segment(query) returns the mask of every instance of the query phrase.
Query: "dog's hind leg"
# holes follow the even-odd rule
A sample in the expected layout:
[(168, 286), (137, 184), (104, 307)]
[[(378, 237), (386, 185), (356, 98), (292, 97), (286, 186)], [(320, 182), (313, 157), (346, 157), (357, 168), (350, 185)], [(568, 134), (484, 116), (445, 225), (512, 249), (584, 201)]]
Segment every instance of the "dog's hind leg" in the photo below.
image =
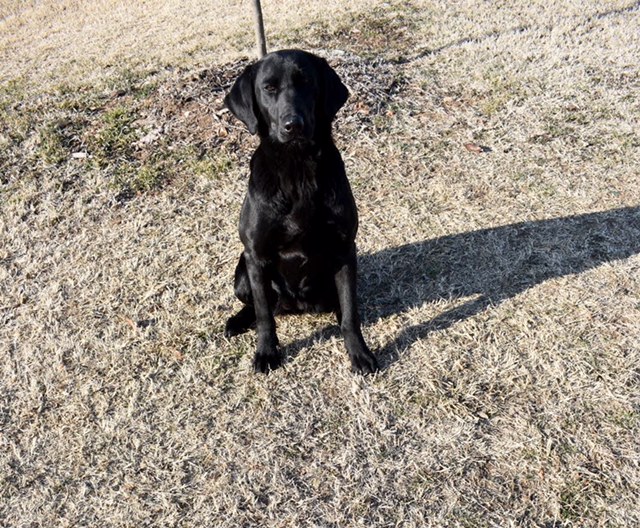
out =
[(253, 304), (251, 289), (247, 272), (244, 254), (242, 253), (235, 271), (234, 288), (235, 293), (238, 299), (242, 301), (245, 305), (238, 313), (228, 319), (225, 328), (225, 337), (232, 337), (247, 332), (250, 328), (255, 328), (256, 320), (255, 310)]

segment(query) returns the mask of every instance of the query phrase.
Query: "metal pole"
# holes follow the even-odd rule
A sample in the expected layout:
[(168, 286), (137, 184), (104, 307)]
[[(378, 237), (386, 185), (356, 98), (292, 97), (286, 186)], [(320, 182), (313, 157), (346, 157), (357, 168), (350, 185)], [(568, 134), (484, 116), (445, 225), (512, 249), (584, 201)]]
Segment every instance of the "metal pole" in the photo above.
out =
[(260, 0), (253, 0), (254, 8), (254, 13), (255, 31), (257, 46), (257, 53), (259, 59), (263, 57), (266, 53), (266, 43), (263, 20)]

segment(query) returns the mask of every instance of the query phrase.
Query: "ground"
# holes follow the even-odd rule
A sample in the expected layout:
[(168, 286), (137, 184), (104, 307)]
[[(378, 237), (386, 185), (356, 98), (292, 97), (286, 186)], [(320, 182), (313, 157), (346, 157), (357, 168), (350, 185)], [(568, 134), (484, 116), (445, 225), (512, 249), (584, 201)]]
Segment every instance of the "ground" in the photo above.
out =
[(426, 527), (531, 526), (539, 527), (638, 526), (640, 517), (640, 2), (443, 1), (263, 2), (269, 48), (302, 47), (326, 57), (348, 85), (352, 97), (336, 118), (335, 131), (359, 208), (359, 293), (364, 335), (383, 367), (376, 376), (354, 376), (332, 315), (280, 317), (277, 327), (287, 365), (265, 377), (252, 373), (253, 332), (227, 341), (222, 332), (225, 320), (240, 307), (232, 292), (233, 269), (240, 250), (237, 222), (255, 141), (222, 106), (223, 95), (254, 54), (250, 2), (78, 0), (0, 1), (0, 384), (0, 526)]

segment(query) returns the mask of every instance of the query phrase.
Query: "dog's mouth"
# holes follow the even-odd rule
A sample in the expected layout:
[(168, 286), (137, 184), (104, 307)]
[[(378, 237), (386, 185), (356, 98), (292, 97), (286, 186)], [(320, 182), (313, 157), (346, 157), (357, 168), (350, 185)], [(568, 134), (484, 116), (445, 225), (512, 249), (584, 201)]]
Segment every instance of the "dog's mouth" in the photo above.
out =
[(301, 133), (291, 134), (286, 132), (282, 132), (277, 135), (278, 142), (284, 145), (293, 147), (297, 147), (307, 145), (311, 142), (311, 137), (307, 136), (307, 134)]
[(303, 135), (298, 135), (300, 136), (288, 137), (283, 139), (282, 142), (283, 143), (291, 145), (299, 145), (306, 144), (310, 142), (310, 138), (307, 137)]

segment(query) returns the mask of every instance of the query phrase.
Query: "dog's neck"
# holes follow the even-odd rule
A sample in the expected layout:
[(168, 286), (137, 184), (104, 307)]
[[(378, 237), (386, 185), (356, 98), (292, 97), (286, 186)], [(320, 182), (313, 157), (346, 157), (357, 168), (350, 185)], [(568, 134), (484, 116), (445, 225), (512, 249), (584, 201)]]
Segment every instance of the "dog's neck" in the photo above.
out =
[[(321, 158), (326, 147), (328, 147), (327, 141), (310, 141), (297, 144), (285, 144), (277, 142), (270, 138), (261, 138), (259, 150), (272, 161), (269, 165), (273, 168), (273, 172), (270, 176), (276, 180), (271, 188), (277, 189), (281, 195), (280, 198), (287, 202), (296, 203), (304, 203), (311, 206), (317, 191), (322, 184), (322, 179), (318, 173)], [(331, 145), (332, 143), (330, 135), (328, 141)]]
[(314, 158), (320, 157), (323, 146), (334, 143), (330, 134), (319, 134), (310, 139), (283, 143), (270, 136), (262, 136), (260, 140), (260, 148), (272, 159), (276, 160), (295, 157), (299, 159)]

